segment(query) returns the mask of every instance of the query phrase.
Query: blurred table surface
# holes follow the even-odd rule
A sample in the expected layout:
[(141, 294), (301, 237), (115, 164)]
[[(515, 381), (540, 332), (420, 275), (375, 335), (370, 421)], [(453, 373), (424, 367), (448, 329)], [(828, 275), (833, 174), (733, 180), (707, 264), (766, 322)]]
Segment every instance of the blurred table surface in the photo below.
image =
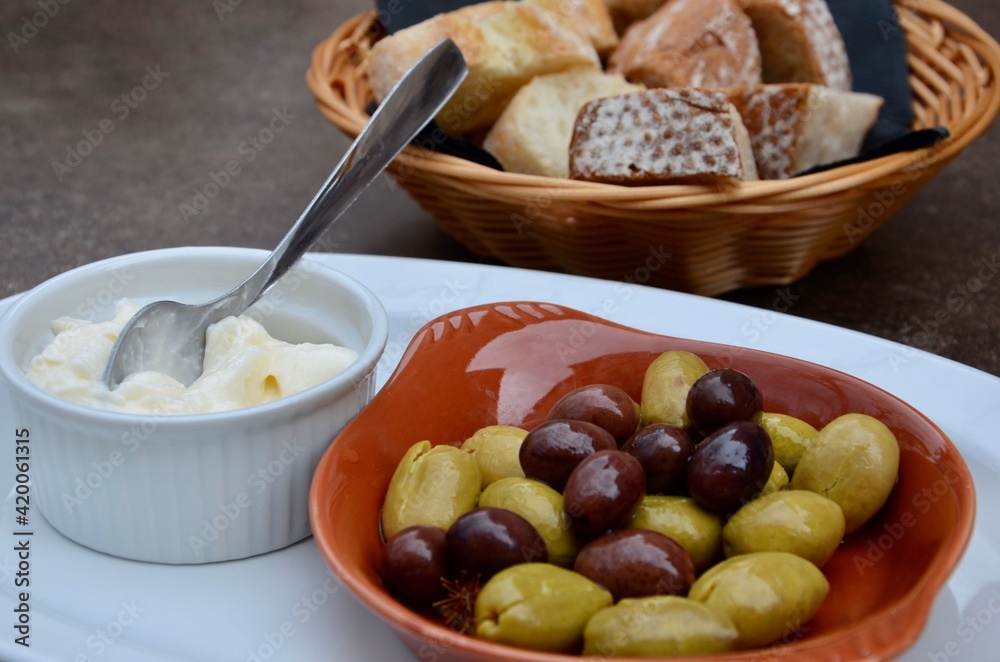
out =
[[(4, 39), (0, 55), (0, 297), (19, 293), (62, 271), (109, 256), (162, 247), (186, 245), (230, 245), (273, 248), (332, 169), (350, 142), (319, 114), (303, 79), (313, 48), (347, 18), (370, 7), (372, 0), (216, 0), (128, 3), (105, 0), (6, 0), (0, 8)], [(1000, 376), (1000, 279), (997, 275), (1000, 229), (995, 209), (1000, 202), (1000, 128), (993, 126), (863, 244), (844, 258), (821, 265), (787, 290), (795, 299), (788, 312), (907, 344)], [(398, 188), (383, 176), (329, 233), (325, 244), (341, 252), (482, 262), (445, 234)], [(184, 215), (181, 208), (234, 158), (242, 164), (200, 215)], [(993, 0), (956, 0), (952, 3), (995, 36), (1000, 35), (1000, 4)], [(776, 304), (775, 286), (733, 292), (720, 298), (768, 309)], [(67, 151), (86, 139), (97, 144), (77, 161)], [(277, 129), (272, 142), (254, 144), (254, 137), (269, 124)]]

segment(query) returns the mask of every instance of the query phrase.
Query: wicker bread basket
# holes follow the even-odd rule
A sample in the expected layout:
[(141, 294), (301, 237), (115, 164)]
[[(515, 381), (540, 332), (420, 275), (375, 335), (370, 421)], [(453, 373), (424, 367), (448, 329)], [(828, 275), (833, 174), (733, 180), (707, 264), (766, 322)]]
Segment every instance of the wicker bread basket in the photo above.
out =
[[(637, 282), (711, 296), (747, 286), (790, 283), (808, 273), (817, 263), (839, 257), (856, 247), (945, 165), (988, 128), (1000, 109), (1000, 46), (966, 15), (938, 0), (913, 0), (896, 5), (906, 36), (916, 119), (914, 128), (945, 126), (952, 136), (930, 147), (782, 181), (747, 182), (728, 189), (700, 186), (624, 187), (509, 173), (411, 146), (388, 169), (401, 186), (444, 230), (475, 253), (517, 266)], [(322, 114), (349, 136), (355, 137), (365, 125), (371, 95), (364, 69), (366, 51), (379, 33), (374, 11), (351, 18), (315, 49), (306, 80)]]

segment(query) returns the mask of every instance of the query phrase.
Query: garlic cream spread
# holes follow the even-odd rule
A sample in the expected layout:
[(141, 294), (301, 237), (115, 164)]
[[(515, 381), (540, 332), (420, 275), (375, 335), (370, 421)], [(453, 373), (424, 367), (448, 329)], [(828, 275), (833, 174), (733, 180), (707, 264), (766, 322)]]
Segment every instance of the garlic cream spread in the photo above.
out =
[(188, 387), (168, 376), (158, 372), (143, 372), (130, 375), (112, 392), (102, 380), (112, 347), (123, 327), (140, 307), (128, 300), (117, 302), (114, 319), (94, 323), (63, 316), (51, 323), (55, 338), (41, 353), (30, 361), (26, 374), (31, 381), (51, 394), (76, 403), (100, 409), (141, 414), (193, 414), (225, 411), (262, 404), (303, 391), (343, 371), (358, 355), (352, 350), (330, 344), (292, 344), (272, 338), (260, 323), (246, 315), (224, 319), (208, 329), (203, 375)]

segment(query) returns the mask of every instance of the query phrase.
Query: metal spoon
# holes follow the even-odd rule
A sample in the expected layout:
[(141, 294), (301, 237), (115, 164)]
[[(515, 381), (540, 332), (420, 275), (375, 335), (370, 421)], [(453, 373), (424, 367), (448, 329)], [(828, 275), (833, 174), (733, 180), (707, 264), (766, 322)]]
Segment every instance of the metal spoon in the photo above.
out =
[(197, 305), (188, 305), (170, 301), (158, 301), (143, 307), (124, 327), (112, 350), (104, 380), (110, 389), (116, 388), (128, 375), (138, 371), (153, 370), (170, 375), (188, 386), (201, 374), (205, 348), (205, 332), (208, 326), (226, 317), (242, 313), (280, 279), (398, 154), (442, 108), (468, 74), (468, 69), (458, 47), (446, 38), (425, 54), (404, 76), (386, 97), (323, 186), (263, 265), (241, 285), (216, 300)]

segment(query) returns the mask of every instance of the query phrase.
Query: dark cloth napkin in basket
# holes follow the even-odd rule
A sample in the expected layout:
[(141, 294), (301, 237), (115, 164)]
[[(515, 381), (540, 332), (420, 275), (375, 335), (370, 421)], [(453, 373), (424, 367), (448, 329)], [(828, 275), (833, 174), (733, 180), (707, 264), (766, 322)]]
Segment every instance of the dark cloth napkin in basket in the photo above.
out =
[[(806, 174), (864, 161), (894, 153), (922, 148), (949, 136), (947, 129), (941, 127), (919, 130), (911, 130), (914, 116), (904, 33), (891, 0), (827, 0), (835, 22), (843, 37), (851, 65), (854, 91), (876, 94), (885, 99), (877, 120), (867, 135), (858, 158), (817, 166)], [(390, 34), (442, 13), (454, 10), (481, 0), (375, 0), (383, 30)], [(418, 145), (425, 146), (497, 169), (503, 169), (492, 156), (467, 139), (447, 137), (433, 121), (413, 142)]]

